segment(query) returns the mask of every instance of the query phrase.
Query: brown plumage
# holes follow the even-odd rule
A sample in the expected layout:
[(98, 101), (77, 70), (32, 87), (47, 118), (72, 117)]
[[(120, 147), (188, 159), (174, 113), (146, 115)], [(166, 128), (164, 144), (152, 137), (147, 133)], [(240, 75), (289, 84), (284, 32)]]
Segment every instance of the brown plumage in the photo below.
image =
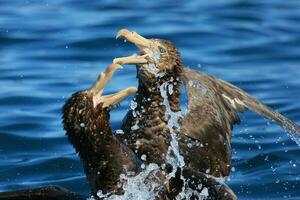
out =
[[(113, 95), (100, 96), (105, 85), (111, 77), (116, 67), (111, 65), (91, 89), (74, 93), (71, 98), (67, 100), (63, 108), (63, 122), (68, 138), (78, 153), (83, 163), (85, 172), (89, 181), (91, 187), (92, 193), (96, 199), (105, 199), (97, 195), (98, 189), (106, 196), (116, 194), (122, 197), (123, 191), (121, 184), (127, 180), (119, 180), (120, 174), (125, 174), (130, 171), (138, 176), (141, 162), (129, 148), (122, 143), (112, 134), (109, 122), (109, 111), (113, 107), (124, 97), (134, 92), (136, 89), (130, 88)], [(154, 181), (161, 184), (154, 190), (158, 190), (157, 200), (164, 200), (175, 199), (184, 187), (188, 194), (183, 193), (187, 199), (201, 199), (205, 196), (205, 199), (222, 200), (236, 200), (236, 197), (229, 187), (224, 184), (217, 181), (214, 177), (210, 177), (203, 173), (195, 171), (189, 168), (184, 168), (183, 170), (179, 169), (174, 177), (167, 181), (163, 172), (159, 171), (153, 174), (152, 171), (145, 180), (145, 184), (152, 185)], [(84, 197), (73, 193), (59, 187), (47, 187), (0, 193), (0, 199), (26, 199), (30, 200), (37, 199), (85, 199)], [(186, 179), (185, 185), (181, 178), (183, 177)], [(172, 106), (175, 111), (179, 110)], [(210, 196), (206, 197), (207, 193)]]
[(89, 90), (74, 93), (71, 98), (67, 100), (63, 108), (63, 122), (66, 133), (70, 142), (74, 147), (79, 155), (82, 161), (85, 173), (89, 182), (94, 197), (97, 198), (97, 193), (100, 189), (103, 194), (111, 193), (112, 194), (123, 194), (122, 188), (123, 180), (120, 180), (120, 175), (130, 172), (137, 173), (139, 170), (140, 162), (133, 152), (113, 135), (109, 122), (109, 110), (125, 97), (137, 91), (133, 87), (115, 94), (104, 96), (100, 96), (106, 83), (108, 82), (114, 72), (117, 68), (117, 65), (111, 65), (100, 77), (94, 86)]
[[(170, 180), (169, 185), (170, 190), (167, 194), (167, 197), (162, 199), (178, 199), (179, 195), (178, 194), (182, 192), (182, 188), (185, 187), (186, 189), (180, 199), (199, 200), (205, 199), (208, 200), (237, 200), (237, 198), (233, 191), (229, 188), (226, 184), (222, 183), (214, 177), (201, 172), (198, 172), (189, 168), (183, 168), (182, 170), (180, 169), (176, 172), (176, 176)], [(186, 186), (183, 186), (183, 182), (182, 177), (184, 177), (186, 184)]]
[(77, 194), (66, 189), (60, 186), (45, 186), (43, 187), (42, 187), (26, 189), (11, 191), (4, 192), (0, 192), (0, 200), (85, 200), (88, 198), (87, 197)]
[[(122, 36), (127, 40), (135, 44), (141, 51), (140, 55), (115, 59), (115, 63), (128, 64), (137, 64), (137, 76), (139, 80), (138, 92), (136, 97), (137, 105), (136, 111), (141, 115), (134, 116), (133, 111), (129, 111), (122, 127), (129, 132), (121, 138), (134, 150), (140, 155), (148, 152), (155, 151), (152, 157), (149, 152), (148, 162), (156, 162), (161, 163), (168, 147), (170, 138), (164, 113), (166, 108), (162, 103), (162, 99), (159, 89), (163, 82), (167, 82), (168, 87), (173, 88), (173, 93), (167, 96), (173, 110), (175, 111), (179, 110), (179, 101), (181, 93), (179, 84), (183, 83), (188, 95), (188, 113), (180, 119), (179, 142), (179, 149), (184, 158), (186, 166), (198, 171), (216, 176), (229, 176), (231, 165), (231, 137), (233, 125), (240, 122), (237, 111), (243, 112), (245, 107), (277, 123), (288, 130), (297, 137), (300, 137), (300, 128), (295, 123), (263, 104), (240, 89), (227, 82), (188, 68), (183, 66), (179, 53), (175, 46), (170, 42), (158, 39), (146, 39), (134, 32), (123, 29), (118, 32), (118, 37)], [(130, 126), (138, 122), (139, 130), (130, 131)], [(146, 101), (150, 97), (152, 102), (147, 104)], [(138, 144), (134, 143), (137, 137), (140, 142)], [(161, 128), (157, 129), (156, 123)], [(151, 90), (154, 86), (155, 90)]]
[[(96, 199), (103, 199), (96, 194), (100, 189), (105, 196), (109, 196), (113, 194), (122, 195), (124, 193), (123, 189), (123, 185), (127, 180), (120, 180), (120, 175), (129, 172), (135, 172), (131, 176), (138, 175), (141, 170), (140, 166), (141, 162), (131, 150), (113, 135), (109, 123), (109, 110), (124, 97), (136, 91), (132, 88), (127, 89), (115, 94), (104, 96), (98, 96), (103, 92), (103, 88), (111, 77), (116, 67), (110, 66), (104, 75), (102, 74), (99, 79), (90, 90), (86, 90), (74, 93), (71, 98), (67, 100), (63, 108), (63, 122), (68, 138), (78, 153), (83, 163), (85, 173), (89, 181), (91, 187), (92, 193)], [(154, 173), (151, 172), (145, 180), (145, 184), (155, 181), (163, 185), (154, 189), (159, 193), (156, 199), (161, 200), (174, 199), (181, 192), (184, 185), (181, 179), (182, 175), (186, 180), (186, 187), (191, 195), (189, 199), (200, 199), (202, 190), (207, 190), (209, 195), (208, 199), (236, 200), (236, 195), (224, 184), (220, 183), (212, 177), (209, 177), (202, 173), (200, 173), (188, 168), (184, 168), (182, 172), (178, 170), (175, 177), (167, 181), (162, 171), (158, 171)]]
[[(187, 142), (181, 142), (181, 146), (183, 150), (183, 154), (188, 154), (196, 156), (202, 156), (210, 161), (209, 166), (216, 166), (206, 169), (216, 169), (215, 173), (211, 173), (216, 176), (225, 176), (229, 175), (230, 171), (231, 150), (230, 146), (233, 123), (239, 123), (239, 117), (237, 116), (237, 112), (243, 112), (247, 108), (267, 118), (281, 126), (294, 135), (299, 138), (300, 136), (300, 130), (299, 126), (279, 113), (268, 107), (242, 90), (227, 82), (197, 71), (188, 68), (184, 68), (181, 78), (185, 84), (189, 101), (188, 106), (189, 113), (184, 118), (182, 122), (181, 130), (183, 134), (188, 136), (188, 142), (192, 143), (194, 148), (187, 148), (185, 144)], [(202, 165), (202, 161), (196, 160), (188, 162), (192, 168), (202, 166), (202, 170), (208, 166)], [(205, 148), (197, 148), (199, 145), (199, 140), (204, 147)]]
[[(176, 56), (170, 56), (166, 54), (161, 55), (161, 60), (169, 61), (167, 66), (163, 63), (157, 65), (159, 71), (155, 72), (146, 65), (142, 64), (137, 66), (138, 73), (137, 74), (139, 81), (138, 92), (134, 99), (137, 106), (134, 110), (130, 110), (123, 121), (121, 128), (126, 134), (118, 136), (125, 143), (141, 158), (144, 154), (146, 157), (146, 163), (155, 163), (161, 165), (167, 164), (169, 168), (166, 158), (170, 144), (171, 138), (169, 129), (166, 125), (170, 117), (165, 115), (165, 107), (162, 105), (164, 100), (161, 94), (161, 87), (165, 82), (169, 82), (168, 87), (172, 87), (173, 93), (168, 95), (171, 111), (176, 112), (180, 111), (180, 104), (178, 96), (180, 95), (180, 80), (175, 78), (182, 72), (182, 63), (178, 52), (172, 44), (166, 41), (160, 40), (155, 40), (161, 50), (167, 52), (173, 52), (170, 55), (176, 54)], [(137, 129), (134, 128), (138, 125)], [(141, 52), (143, 55), (145, 52)]]

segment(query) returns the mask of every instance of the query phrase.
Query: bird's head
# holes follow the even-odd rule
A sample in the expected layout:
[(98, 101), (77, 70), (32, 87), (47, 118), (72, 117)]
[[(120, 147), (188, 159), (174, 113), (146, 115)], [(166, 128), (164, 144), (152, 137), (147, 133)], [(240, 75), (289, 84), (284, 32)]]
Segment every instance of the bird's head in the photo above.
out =
[(122, 66), (116, 64), (112, 64), (108, 66), (105, 72), (101, 73), (97, 80), (90, 89), (74, 93), (66, 102), (63, 108), (63, 120), (64, 128), (69, 139), (78, 152), (81, 145), (91, 138), (96, 138), (95, 135), (100, 134), (107, 135), (111, 135), (111, 131), (109, 123), (109, 114), (110, 110), (116, 106), (123, 99), (137, 91), (136, 87), (131, 87), (116, 93), (107, 95), (102, 95), (105, 85), (109, 82), (113, 75), (116, 70)]
[(138, 71), (138, 78), (144, 83), (149, 86), (158, 81), (158, 79), (167, 79), (171, 77), (177, 77), (181, 73), (183, 64), (179, 52), (173, 44), (172, 42), (166, 40), (158, 39), (147, 39), (143, 37), (135, 32), (131, 32), (126, 29), (121, 29), (117, 34), (116, 38), (122, 37), (126, 40), (134, 44), (138, 47), (140, 51), (138, 55), (134, 55), (126, 57), (118, 58), (114, 59), (114, 63), (119, 64), (136, 64)]

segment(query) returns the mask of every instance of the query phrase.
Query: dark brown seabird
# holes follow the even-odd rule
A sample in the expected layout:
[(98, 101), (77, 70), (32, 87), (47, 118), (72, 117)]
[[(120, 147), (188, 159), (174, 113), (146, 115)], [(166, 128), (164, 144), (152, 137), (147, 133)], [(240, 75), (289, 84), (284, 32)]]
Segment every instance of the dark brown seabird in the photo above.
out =
[[(105, 96), (101, 95), (105, 86), (111, 78), (120, 65), (116, 64), (112, 64), (101, 74), (96, 82), (91, 89), (74, 93), (71, 98), (67, 100), (63, 108), (63, 121), (65, 130), (69, 140), (77, 151), (83, 163), (85, 173), (89, 181), (91, 190), (93, 195), (96, 199), (103, 199), (112, 195), (118, 195), (121, 199), (124, 192), (123, 187), (123, 183), (127, 183), (127, 179), (120, 179), (121, 174), (127, 174), (131, 172), (129, 176), (138, 176), (141, 171), (141, 160), (134, 154), (130, 148), (126, 146), (113, 134), (109, 125), (109, 111), (124, 98), (136, 92), (136, 88), (132, 87), (114, 94)], [(200, 199), (199, 193), (206, 188), (210, 195), (208, 199), (233, 200), (237, 198), (226, 184), (220, 183), (212, 177), (208, 177), (204, 174), (185, 168), (183, 171), (183, 177), (188, 178), (187, 182), (189, 190), (194, 192), (189, 199)], [(158, 173), (152, 174), (145, 178), (145, 183), (150, 182), (157, 181), (162, 184), (158, 189), (159, 191), (156, 200), (161, 200), (174, 199), (181, 191), (183, 184), (180, 178), (174, 178), (167, 182), (158, 170)], [(101, 191), (99, 198), (99, 190)]]
[(96, 82), (90, 89), (74, 93), (71, 98), (67, 100), (63, 108), (63, 125), (69, 140), (79, 155), (83, 164), (84, 170), (90, 185), (90, 187), (95, 198), (98, 198), (97, 194), (100, 190), (103, 195), (108, 194), (115, 194), (119, 195), (123, 193), (122, 186), (124, 180), (120, 180), (120, 175), (123, 174), (125, 175), (129, 172), (138, 173), (141, 164), (139, 160), (132, 151), (115, 137), (112, 132), (109, 122), (109, 116), (110, 109), (117, 105), (122, 99), (136, 92), (137, 88), (133, 87), (123, 90), (117, 93), (104, 96), (102, 95), (104, 87), (109, 81), (116, 70), (122, 66), (115, 64), (111, 64), (104, 73), (101, 74)]
[[(112, 132), (109, 123), (109, 111), (124, 98), (136, 92), (136, 88), (132, 87), (114, 94), (103, 96), (103, 89), (112, 77), (116, 69), (122, 67), (117, 64), (112, 64), (101, 74), (96, 82), (91, 89), (74, 93), (71, 98), (67, 100), (63, 108), (63, 122), (68, 138), (78, 153), (83, 163), (85, 173), (88, 179), (93, 196), (97, 199), (103, 199), (112, 195), (119, 195), (122, 199), (123, 189), (123, 183), (127, 183), (126, 179), (120, 179), (121, 174), (127, 174), (131, 172), (129, 176), (138, 176), (141, 171), (141, 161), (130, 148), (123, 144)], [(200, 199), (199, 193), (206, 188), (210, 195), (208, 199), (232, 200), (236, 199), (235, 195), (226, 184), (220, 183), (215, 179), (204, 174), (185, 168), (182, 174), (187, 180), (188, 188), (194, 192), (190, 199)], [(182, 180), (177, 176), (168, 182), (159, 170), (155, 175), (151, 173), (144, 179), (146, 185), (149, 182), (157, 181), (162, 185), (157, 187), (158, 193), (157, 200), (161, 200), (174, 199), (180, 193), (183, 186)], [(99, 190), (102, 191), (99, 198)]]
[[(127, 179), (120, 179), (120, 175), (129, 172), (133, 172), (128, 177), (138, 176), (141, 171), (141, 162), (132, 151), (115, 137), (112, 133), (109, 123), (109, 111), (119, 102), (127, 96), (134, 93), (137, 89), (132, 87), (114, 94), (103, 96), (103, 89), (112, 77), (115, 71), (121, 66), (113, 63), (101, 74), (96, 82), (91, 89), (74, 93), (66, 102), (63, 108), (63, 123), (69, 140), (72, 144), (81, 158), (84, 168), (85, 173), (88, 179), (92, 193), (95, 199), (103, 199), (112, 195), (118, 195), (121, 199), (123, 194), (123, 183), (126, 183)], [(188, 199), (202, 199), (201, 196), (206, 196), (206, 191), (210, 195), (205, 199), (220, 200), (235, 200), (236, 196), (226, 184), (221, 183), (216, 179), (205, 174), (188, 168), (184, 168), (181, 174), (186, 180), (186, 187), (190, 193)], [(0, 193), (0, 200), (81, 200), (85, 199), (84, 197), (57, 186), (50, 186), (46, 187), (7, 192)], [(182, 190), (184, 184), (179, 173), (173, 178), (168, 181), (160, 170), (155, 173), (150, 173), (145, 177), (144, 184), (152, 185), (157, 183), (161, 184), (156, 188), (157, 192), (156, 200), (166, 200), (175, 199)], [(98, 193), (100, 189), (101, 193)]]
[[(138, 173), (141, 162), (130, 149), (120, 142), (112, 133), (109, 123), (109, 111), (124, 98), (134, 93), (137, 89), (133, 87), (119, 92), (115, 94), (106, 95), (106, 96), (101, 95), (105, 86), (110, 80), (117, 69), (122, 66), (113, 63), (101, 74), (91, 89), (74, 93), (71, 98), (67, 100), (63, 108), (63, 123), (69, 140), (73, 145), (78, 153), (83, 163), (85, 172), (90, 184), (93, 195), (97, 198), (97, 193), (99, 189), (104, 194), (108, 193), (117, 194), (122, 194), (122, 180), (119, 179), (120, 175), (130, 171)], [(46, 187), (33, 188), (21, 190), (5, 192), (0, 192), (0, 200), (81, 200), (86, 199), (83, 195), (77, 194), (59, 186), (44, 186)]]
[[(166, 163), (166, 154), (170, 145), (170, 132), (167, 126), (168, 117), (165, 116), (166, 107), (163, 103), (163, 98), (160, 90), (162, 85), (166, 82), (167, 96), (172, 112), (178, 112), (180, 109), (179, 101), (181, 93), (181, 84), (183, 81), (188, 97), (188, 113), (180, 119), (179, 142), (179, 147), (181, 155), (183, 155), (186, 166), (195, 170), (218, 177), (224, 177), (230, 175), (231, 163), (231, 138), (233, 125), (240, 122), (237, 112), (242, 112), (247, 108), (267, 118), (288, 130), (292, 136), (300, 138), (300, 130), (299, 126), (279, 113), (266, 106), (259, 101), (242, 90), (225, 81), (221, 80), (209, 75), (184, 67), (178, 51), (174, 45), (169, 41), (158, 39), (147, 39), (134, 32), (123, 29), (117, 33), (117, 37), (122, 37), (128, 41), (134, 43), (140, 50), (140, 54), (121, 58), (116, 58), (113, 63), (124, 64), (136, 64), (137, 68), (137, 75), (139, 83), (136, 98), (136, 108), (129, 111), (124, 121), (122, 128), (126, 134), (119, 137), (132, 149), (140, 156), (146, 155), (148, 163), (154, 162), (160, 164)], [(138, 125), (139, 129), (132, 129)]]
[[(126, 179), (120, 179), (121, 174), (127, 174), (131, 172), (129, 176), (138, 176), (141, 171), (141, 160), (134, 154), (130, 148), (126, 146), (113, 134), (109, 125), (109, 110), (124, 98), (136, 92), (136, 88), (132, 87), (114, 94), (103, 96), (103, 89), (112, 77), (116, 69), (122, 67), (117, 64), (112, 64), (101, 74), (96, 82), (91, 89), (74, 93), (71, 98), (67, 100), (63, 108), (63, 122), (68, 138), (78, 153), (83, 163), (85, 173), (88, 179), (93, 196), (97, 199), (103, 199), (112, 195), (119, 195), (122, 199), (123, 189), (123, 183), (126, 183)], [(182, 173), (183, 177), (187, 179), (188, 188), (192, 191), (190, 199), (200, 199), (199, 193), (206, 188), (210, 195), (208, 199), (232, 200), (236, 199), (235, 195), (226, 184), (220, 183), (215, 179), (204, 174), (185, 168)], [(157, 200), (161, 200), (174, 199), (181, 192), (183, 185), (179, 175), (172, 179), (168, 182), (159, 170), (158, 173), (148, 175), (144, 181), (149, 182), (157, 181), (162, 185), (157, 188), (158, 192)], [(99, 190), (101, 191), (99, 198)]]

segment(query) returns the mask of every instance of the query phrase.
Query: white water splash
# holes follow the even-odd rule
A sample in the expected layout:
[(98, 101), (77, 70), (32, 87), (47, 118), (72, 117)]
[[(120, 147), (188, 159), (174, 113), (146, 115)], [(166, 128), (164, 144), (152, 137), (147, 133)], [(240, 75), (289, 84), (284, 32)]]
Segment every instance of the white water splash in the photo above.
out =
[(138, 130), (139, 129), (138, 120), (137, 120), (135, 126), (134, 124), (131, 128), (132, 131)]
[[(181, 168), (185, 166), (185, 162), (184, 161), (183, 156), (180, 155), (178, 142), (178, 138), (175, 129), (179, 130), (180, 126), (178, 122), (179, 118), (182, 116), (180, 111), (178, 112), (173, 112), (171, 109), (170, 104), (168, 99), (167, 90), (169, 85), (167, 81), (160, 86), (160, 91), (161, 95), (163, 98), (163, 105), (166, 107), (165, 116), (170, 118), (169, 119), (167, 125), (170, 131), (172, 140), (171, 140), (167, 159), (175, 170), (174, 175), (178, 166), (179, 167)], [(169, 152), (170, 154), (172, 150), (175, 156), (175, 160), (171, 158)]]
[[(165, 183), (158, 177), (155, 175), (159, 172), (161, 172), (161, 168), (156, 164), (152, 163), (146, 166), (144, 163), (141, 166), (142, 171), (138, 175), (134, 176), (129, 171), (127, 175), (124, 174), (120, 175), (120, 180), (126, 180), (123, 182), (126, 182), (122, 187), (124, 191), (124, 195), (116, 195), (112, 192), (107, 194), (103, 194), (103, 193), (100, 189), (97, 194), (100, 198), (107, 200), (133, 200), (142, 199), (153, 200), (157, 198), (158, 194), (162, 189)], [(138, 105), (135, 100), (131, 100), (130, 108), (132, 111), (133, 117), (136, 117), (141, 114), (135, 109), (139, 106)], [(135, 124), (130, 128), (134, 130), (140, 129), (138, 124), (140, 122), (137, 120)], [(140, 159), (144, 162), (147, 158), (147, 156), (143, 154)], [(117, 133), (119, 134), (123, 134), (122, 130), (118, 128)], [(95, 200), (92, 196), (89, 200)]]
[(117, 129), (115, 132), (116, 134), (123, 135), (124, 133), (125, 132), (121, 129)]
[(289, 137), (295, 142), (296, 142), (296, 143), (300, 148), (300, 132), (294, 132), (290, 131), (286, 128), (285, 128), (287, 131)]
[(151, 48), (143, 48), (143, 51), (147, 54), (149, 58), (152, 58), (151, 63), (149, 63), (147, 64), (147, 68), (152, 71), (152, 72), (156, 78), (160, 78), (164, 76), (165, 76), (166, 73), (162, 72), (161, 73), (157, 67), (158, 62), (159, 64), (160, 58), (160, 53), (156, 51)]
[[(129, 176), (122, 174), (119, 178), (127, 181), (127, 183), (123, 185), (123, 188), (125, 192), (123, 195), (120, 195), (102, 194), (100, 190), (98, 193), (100, 196), (106, 200), (135, 200), (142, 199), (153, 200), (157, 197), (158, 193), (160, 190), (156, 188), (158, 188), (162, 187), (162, 183), (160, 181), (158, 177), (155, 179), (151, 178), (152, 182), (146, 183), (145, 182), (149, 176), (155, 177), (156, 171), (157, 173), (160, 169), (157, 164), (149, 164), (139, 175), (135, 176)], [(95, 200), (92, 198), (88, 199), (91, 200)]]
[[(167, 92), (171, 92), (169, 90), (171, 83), (170, 85), (167, 81), (160, 86), (160, 91), (161, 95), (163, 98), (163, 104), (166, 108), (165, 116), (170, 117), (168, 121), (167, 126), (169, 128), (171, 135), (172, 140), (171, 138), (170, 146), (168, 151), (167, 158), (168, 163), (172, 165), (173, 168), (171, 173), (167, 176), (168, 180), (169, 180), (173, 177), (175, 177), (175, 174), (178, 168), (184, 169), (182, 168), (185, 166), (185, 162), (183, 156), (180, 154), (178, 140), (179, 139), (177, 134), (176, 131), (180, 130), (179, 117), (180, 119), (183, 115), (182, 111), (177, 112), (173, 112), (171, 109), (170, 104), (168, 98)], [(208, 189), (204, 187), (200, 193), (195, 190), (192, 190), (187, 184), (187, 180), (181, 175), (180, 177), (182, 181), (183, 179), (183, 184), (181, 192), (177, 195), (176, 200), (186, 199), (190, 199), (193, 195), (197, 196), (201, 199), (204, 199), (209, 196), (208, 191)], [(172, 156), (171, 151), (175, 156), (176, 157)], [(200, 190), (203, 187), (201, 186)]]
[[(104, 199), (109, 200), (131, 200), (142, 199), (153, 200), (157, 198), (165, 183), (160, 178), (156, 176), (157, 172), (161, 172), (161, 168), (157, 164), (152, 163), (147, 166), (144, 165), (140, 168), (144, 169), (136, 176), (124, 175), (124, 174), (120, 176), (120, 180), (126, 180), (126, 183), (122, 186), (125, 192), (123, 195), (103, 194), (100, 190), (98, 194)], [(172, 165), (173, 169), (171, 173), (167, 175), (167, 181), (174, 177), (177, 170), (179, 168), (183, 169), (185, 165), (184, 159), (179, 150), (178, 137), (176, 131), (180, 130), (180, 125), (178, 121), (183, 114), (181, 111), (177, 112), (172, 112), (168, 98), (168, 94), (173, 94), (173, 85), (168, 82), (164, 82), (160, 87), (160, 92), (163, 99), (163, 105), (166, 107), (165, 116), (169, 118), (167, 125), (170, 131), (171, 137), (170, 146), (166, 158), (168, 163)], [(181, 178), (184, 183), (181, 191), (176, 198), (176, 200), (186, 199), (190, 199), (194, 195), (200, 199), (206, 199), (207, 196), (209, 196), (208, 189), (199, 184), (198, 189), (202, 189), (202, 191), (198, 192), (190, 188), (187, 183), (187, 181), (181, 174)], [(137, 105), (136, 102), (132, 101), (131, 104), (131, 108), (135, 117), (140, 113), (136, 112)], [(138, 120), (132, 128), (139, 129)], [(145, 155), (141, 155), (141, 160), (145, 161), (147, 158)]]
[[(130, 104), (130, 109), (132, 110), (132, 114), (135, 119), (138, 115), (139, 114), (136, 110), (136, 109), (138, 105), (136, 101), (134, 100), (132, 100)], [(131, 128), (132, 131), (138, 130), (139, 128), (139, 120), (137, 119), (135, 123)]]

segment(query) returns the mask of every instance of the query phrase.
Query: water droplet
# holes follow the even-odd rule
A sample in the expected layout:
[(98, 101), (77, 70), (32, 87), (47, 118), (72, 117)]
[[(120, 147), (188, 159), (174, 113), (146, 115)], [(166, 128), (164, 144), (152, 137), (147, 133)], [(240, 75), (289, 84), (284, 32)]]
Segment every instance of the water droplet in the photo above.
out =
[(131, 127), (131, 130), (135, 131), (133, 130), (138, 130), (139, 128), (138, 124), (135, 124), (135, 125)]
[(209, 196), (208, 189), (205, 187), (204, 187), (200, 194), (201, 195), (205, 196), (203, 197), (208, 197)]
[(121, 129), (117, 129), (116, 132), (116, 134), (124, 134), (124, 131)]
[(132, 111), (133, 110), (137, 108), (137, 102), (136, 102), (132, 100), (131, 103), (130, 108), (131, 106)]
[(171, 83), (168, 87), (168, 91), (171, 96), (173, 93), (173, 85)]
[(147, 157), (144, 153), (141, 157), (142, 160), (145, 161), (146, 161)]

